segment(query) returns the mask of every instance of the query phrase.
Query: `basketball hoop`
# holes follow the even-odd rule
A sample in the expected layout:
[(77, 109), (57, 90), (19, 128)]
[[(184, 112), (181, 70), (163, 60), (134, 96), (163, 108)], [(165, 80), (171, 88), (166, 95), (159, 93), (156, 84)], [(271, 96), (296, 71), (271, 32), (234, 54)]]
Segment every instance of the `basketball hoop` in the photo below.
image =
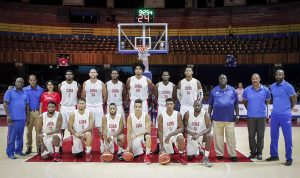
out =
[(149, 52), (149, 48), (150, 49), (148, 45), (138, 45), (134, 48), (138, 51), (138, 59), (144, 61), (148, 60), (148, 56), (150, 56)]

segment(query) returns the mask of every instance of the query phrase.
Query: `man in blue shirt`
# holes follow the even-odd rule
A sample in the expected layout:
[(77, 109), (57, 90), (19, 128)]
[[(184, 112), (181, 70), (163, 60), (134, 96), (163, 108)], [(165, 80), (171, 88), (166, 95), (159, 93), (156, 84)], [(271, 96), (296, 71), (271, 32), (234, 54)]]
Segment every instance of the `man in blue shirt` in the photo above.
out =
[(7, 146), (6, 151), (7, 156), (11, 159), (16, 159), (15, 155), (20, 156), (24, 156), (26, 155), (22, 152), (23, 148), (23, 137), (24, 133), (25, 123), (28, 123), (29, 119), (29, 114), (28, 116), (29, 110), (28, 99), (26, 94), (23, 89), (24, 81), (22, 78), (17, 78), (15, 82), (15, 87), (12, 88), (7, 90), (4, 97), (4, 109), (7, 116), (8, 128)]
[(243, 101), (245, 106), (247, 110), (247, 114), (248, 120), (247, 118), (248, 133), (250, 152), (250, 156), (247, 158), (252, 159), (256, 157), (257, 157), (258, 160), (262, 160), (262, 152), (264, 145), (264, 135), (266, 122), (267, 110), (267, 104), (269, 104), (271, 96), (270, 95), (270, 91), (260, 83), (261, 79), (259, 75), (256, 73), (254, 73), (251, 78), (252, 84), (245, 89), (243, 93)]
[(297, 95), (292, 85), (284, 80), (284, 70), (277, 70), (275, 74), (275, 78), (276, 82), (272, 84), (270, 88), (273, 98), (273, 109), (271, 115), (270, 127), (271, 133), (270, 157), (265, 160), (268, 161), (275, 161), (279, 160), (278, 153), (278, 148), (279, 128), (281, 127), (285, 141), (286, 161), (285, 166), (291, 166), (293, 162), (292, 155), (292, 128), (291, 123), (292, 117), (291, 113), (292, 109), (297, 103)]
[(29, 123), (26, 125), (27, 129), (26, 137), (27, 139), (26, 145), (27, 147), (27, 152), (26, 150), (25, 154), (30, 154), (32, 151), (32, 134), (33, 126), (36, 130), (40, 111), (39, 113), (40, 107), (40, 98), (43, 92), (43, 89), (39, 86), (37, 84), (37, 80), (36, 75), (30, 75), (29, 78), (29, 83), (30, 85), (24, 88), (24, 90), (26, 93), (28, 97), (29, 101), (29, 108), (30, 112), (29, 119)]
[[(208, 111), (211, 116), (213, 110), (212, 118), (213, 122), (213, 128), (215, 145), (215, 149), (218, 160), (222, 160), (224, 156), (224, 131), (225, 129), (226, 140), (228, 153), (232, 161), (237, 162), (236, 143), (234, 129), (235, 125), (239, 120), (239, 112), (237, 94), (235, 90), (231, 85), (227, 85), (227, 77), (223, 74), (219, 76), (219, 85), (212, 89), (209, 99), (209, 106)], [(234, 116), (234, 109), (236, 113), (236, 116)]]

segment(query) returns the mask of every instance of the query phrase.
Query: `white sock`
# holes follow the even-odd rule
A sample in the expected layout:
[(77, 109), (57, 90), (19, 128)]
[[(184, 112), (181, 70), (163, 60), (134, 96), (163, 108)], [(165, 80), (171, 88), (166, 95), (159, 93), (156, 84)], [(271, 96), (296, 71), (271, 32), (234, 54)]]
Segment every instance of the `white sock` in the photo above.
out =
[(89, 154), (91, 151), (91, 147), (88, 147), (87, 145), (86, 149), (86, 153)]
[(184, 151), (179, 151), (179, 154), (182, 155), (183, 155)]
[(146, 155), (149, 155), (151, 151), (151, 148), (146, 148)]
[(57, 146), (59, 147), (55, 146), (54, 149), (55, 147), (55, 153), (58, 153), (59, 152), (59, 148), (61, 147)]
[(207, 151), (205, 150), (204, 156), (207, 157), (209, 156), (210, 152), (211, 151)]

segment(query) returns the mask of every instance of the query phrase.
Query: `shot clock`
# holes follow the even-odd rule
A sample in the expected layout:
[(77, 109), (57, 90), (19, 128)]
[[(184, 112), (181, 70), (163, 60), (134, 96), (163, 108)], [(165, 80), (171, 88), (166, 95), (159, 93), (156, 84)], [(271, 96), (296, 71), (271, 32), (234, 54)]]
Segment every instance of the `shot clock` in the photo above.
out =
[(135, 16), (134, 21), (137, 23), (150, 23), (154, 21), (154, 10), (152, 9), (135, 9)]

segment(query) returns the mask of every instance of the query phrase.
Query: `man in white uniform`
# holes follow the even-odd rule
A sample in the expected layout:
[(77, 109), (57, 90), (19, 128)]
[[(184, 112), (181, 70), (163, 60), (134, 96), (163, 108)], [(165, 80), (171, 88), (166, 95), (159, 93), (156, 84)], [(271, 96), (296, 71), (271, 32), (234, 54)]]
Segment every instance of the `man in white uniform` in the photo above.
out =
[(60, 93), (62, 98), (60, 104), (60, 112), (62, 115), (62, 121), (63, 119), (62, 126), (62, 137), (64, 137), (64, 132), (68, 127), (68, 123), (70, 115), (76, 110), (77, 98), (80, 97), (81, 89), (81, 88), (80, 84), (73, 80), (74, 76), (74, 74), (72, 70), (67, 70), (65, 76), (66, 80), (59, 84), (58, 89)]
[[(165, 71), (164, 71), (161, 76), (163, 80), (155, 85), (154, 94), (157, 101), (158, 106), (157, 117), (155, 123), (157, 129), (158, 127), (158, 117), (161, 113), (166, 111), (166, 99), (168, 98), (172, 98), (174, 102), (175, 100), (176, 102), (176, 86), (171, 82), (169, 82), (170, 77), (169, 72)], [(159, 140), (157, 137), (157, 143), (158, 143), (155, 151), (153, 152), (157, 154), (159, 151)]]
[(158, 120), (158, 135), (160, 142), (161, 145), (160, 149), (160, 153), (163, 153), (174, 154), (173, 144), (177, 147), (179, 151), (179, 155), (175, 154), (174, 156), (176, 160), (177, 160), (182, 164), (186, 166), (187, 162), (184, 158), (184, 139), (183, 135), (184, 127), (181, 114), (178, 112), (174, 110), (174, 103), (172, 98), (168, 98), (167, 100), (166, 98), (166, 105), (167, 109), (159, 115)]
[(109, 113), (104, 116), (103, 117), (103, 123), (102, 127), (103, 133), (104, 144), (100, 145), (101, 154), (107, 151), (114, 153), (114, 143), (118, 146), (118, 150), (117, 157), (119, 160), (123, 160), (122, 156), (124, 151), (125, 138), (124, 133), (124, 125), (121, 114), (117, 113), (117, 108), (116, 104), (112, 103), (109, 106)]
[[(43, 113), (39, 116), (37, 132), (37, 142), (38, 150), (41, 150), (41, 158), (45, 160), (49, 158), (49, 156), (53, 154), (53, 161), (55, 162), (59, 162), (60, 160), (60, 156), (59, 151), (60, 143), (62, 140), (61, 130), (62, 122), (62, 116), (59, 112), (55, 111), (56, 107), (56, 103), (52, 101), (51, 100), (48, 104), (48, 111)], [(53, 149), (54, 146), (54, 151)]]
[(213, 137), (211, 131), (211, 122), (210, 117), (207, 111), (203, 108), (202, 109), (202, 105), (201, 101), (197, 100), (196, 100), (193, 105), (194, 109), (189, 111), (185, 113), (184, 117), (184, 121), (186, 129), (187, 135), (187, 153), (188, 157), (190, 160), (199, 155), (203, 140), (204, 142), (205, 140), (205, 149), (204, 156), (205, 156), (202, 162), (204, 166), (209, 167), (211, 167), (208, 157), (210, 152), (211, 146), (212, 140), (213, 142)]
[[(109, 81), (105, 84), (107, 91), (107, 106), (108, 106), (112, 103), (114, 103), (116, 105), (118, 114), (121, 114), (124, 124), (125, 125), (126, 125), (125, 116), (123, 105), (123, 101), (124, 103), (126, 99), (126, 88), (124, 84), (120, 81), (118, 80), (119, 74), (117, 70), (112, 70), (111, 75), (111, 80)], [(109, 111), (109, 107), (107, 107), (107, 114)]]
[(70, 117), (68, 127), (70, 132), (72, 136), (73, 145), (72, 146), (72, 154), (77, 157), (82, 157), (83, 155), (84, 149), (83, 142), (85, 142), (86, 148), (85, 152), (86, 152), (85, 160), (88, 162), (92, 161), (92, 156), (91, 152), (92, 146), (92, 130), (94, 126), (94, 122), (93, 113), (86, 109), (86, 101), (84, 98), (80, 98), (79, 100), (78, 98), (78, 103), (77, 107), (78, 109), (73, 112)]
[(148, 113), (148, 106), (147, 99), (149, 98), (147, 97), (152, 95), (153, 88), (154, 86), (151, 80), (146, 77), (142, 75), (145, 69), (145, 67), (142, 63), (138, 63), (134, 65), (133, 68), (135, 75), (127, 79), (126, 85), (128, 93), (130, 100), (130, 113), (133, 112), (134, 112), (134, 104), (135, 100), (140, 99), (142, 100), (142, 108), (144, 112)]
[(202, 87), (200, 81), (194, 78), (193, 77), (193, 71), (192, 67), (188, 66), (185, 69), (185, 78), (180, 81), (178, 85), (177, 91), (177, 95), (178, 99), (179, 100), (181, 105), (180, 110), (181, 115), (182, 113), (182, 117), (185, 113), (186, 112), (190, 110), (193, 110), (193, 104), (195, 100), (202, 100), (203, 96), (203, 92)]
[(127, 120), (127, 146), (126, 151), (132, 151), (134, 156), (138, 156), (144, 153), (142, 144), (143, 145), (144, 144), (146, 148), (146, 152), (145, 154), (144, 161), (146, 164), (150, 164), (151, 162), (149, 155), (150, 155), (151, 149), (151, 121), (150, 117), (146, 112), (142, 111), (142, 104), (143, 100), (137, 99), (134, 104), (134, 112), (131, 113)]

